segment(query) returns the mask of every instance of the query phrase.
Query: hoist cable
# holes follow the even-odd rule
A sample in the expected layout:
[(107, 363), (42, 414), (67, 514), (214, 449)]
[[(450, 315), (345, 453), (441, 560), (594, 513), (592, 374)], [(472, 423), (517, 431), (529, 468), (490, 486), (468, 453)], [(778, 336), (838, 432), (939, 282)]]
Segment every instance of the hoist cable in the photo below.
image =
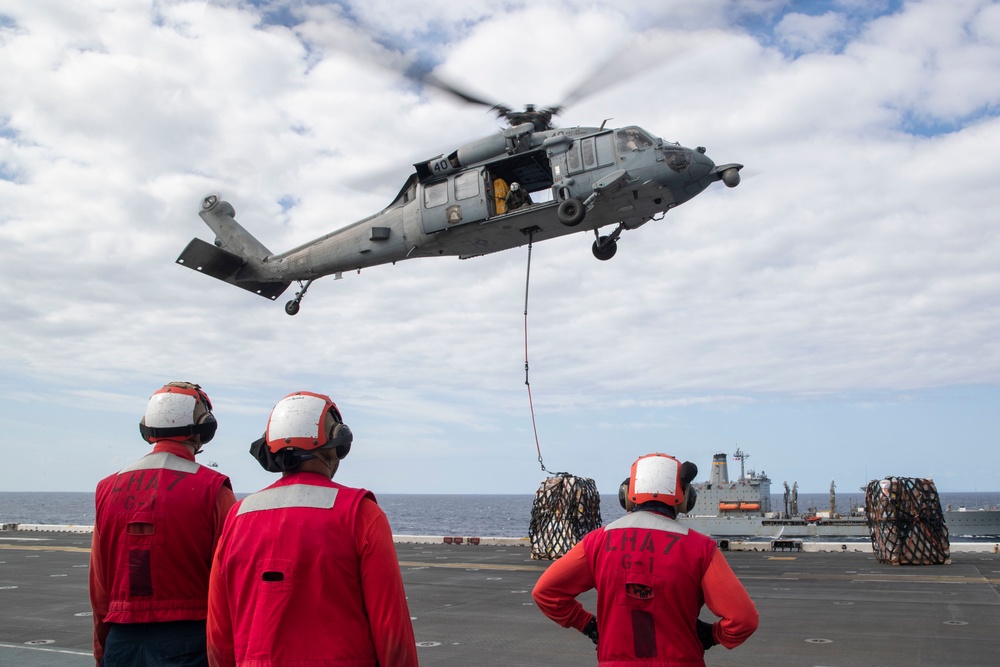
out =
[(548, 473), (544, 465), (543, 458), (540, 449), (536, 420), (531, 392), (529, 377), (528, 336), (528, 300), (530, 280), (530, 273), (532, 246), (532, 239), (533, 235), (529, 233), (525, 294), (524, 317), (524, 343), (525, 361), (524, 365), (525, 373), (525, 383), (529, 400), (529, 406), (531, 414), (532, 424), (538, 458), (539, 463), (542, 471)]

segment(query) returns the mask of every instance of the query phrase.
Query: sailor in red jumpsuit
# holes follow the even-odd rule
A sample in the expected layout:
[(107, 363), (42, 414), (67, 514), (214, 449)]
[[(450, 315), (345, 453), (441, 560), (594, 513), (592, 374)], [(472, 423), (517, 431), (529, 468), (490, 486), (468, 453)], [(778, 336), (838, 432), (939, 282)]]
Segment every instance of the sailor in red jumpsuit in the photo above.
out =
[(152, 395), (139, 428), (144, 440), (154, 444), (152, 452), (132, 465), (100, 481), (96, 493), (96, 517), (92, 541), (89, 579), (94, 623), (94, 655), (97, 665), (208, 665), (205, 646), (209, 569), (226, 515), (236, 500), (228, 477), (195, 462), (195, 454), (214, 436), (217, 424), (208, 397), (196, 384), (174, 381)]
[(265, 435), (251, 446), (251, 452), (266, 470), (283, 473), (276, 483), (238, 502), (228, 517), (215, 558), (210, 583), (208, 649), (210, 664), (217, 667), (290, 665), (370, 667), (417, 667), (416, 645), (388, 519), (369, 491), (344, 486), (331, 480), (349, 450), (353, 437), (332, 400), (323, 395), (300, 391), (284, 398), (272, 410)]
[[(677, 511), (690, 511), (696, 496), (689, 484), (697, 474), (697, 467), (664, 454), (650, 454), (633, 463), (627, 493), (619, 495), (629, 514), (587, 535), (542, 575), (533, 590), (533, 599), (544, 614), (562, 626), (581, 631), (595, 641), (601, 667), (652, 666), (688, 667), (704, 665), (704, 651), (718, 643), (730, 649), (742, 644), (758, 627), (758, 611), (711, 538), (689, 529), (675, 519)], [(586, 610), (575, 598), (592, 587), (597, 589), (597, 615)], [(721, 619), (711, 624), (698, 619), (703, 605)]]

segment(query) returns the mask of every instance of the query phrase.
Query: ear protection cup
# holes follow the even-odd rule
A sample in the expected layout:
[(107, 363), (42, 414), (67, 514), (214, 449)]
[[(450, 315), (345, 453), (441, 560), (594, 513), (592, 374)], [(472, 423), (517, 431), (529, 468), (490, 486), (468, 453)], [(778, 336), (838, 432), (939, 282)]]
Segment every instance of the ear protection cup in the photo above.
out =
[(627, 477), (620, 485), (618, 491), (618, 498), (621, 508), (627, 510), (627, 500), (629, 480)]
[(349, 454), (353, 440), (353, 435), (351, 429), (345, 424), (341, 422), (334, 425), (328, 436), (327, 447), (332, 446), (335, 450), (338, 460), (343, 460)]
[(697, 465), (690, 461), (686, 461), (681, 465), (679, 474), (683, 485), (686, 486), (693, 482), (698, 473), (698, 469)]
[(697, 490), (689, 484), (685, 489), (685, 497), (684, 501), (680, 507), (678, 507), (678, 512), (687, 514), (691, 512), (695, 505), (697, 500)]
[(350, 452), (353, 439), (353, 434), (350, 428), (344, 423), (341, 415), (336, 405), (331, 403), (327, 415), (332, 418), (333, 422), (327, 434), (327, 440), (324, 446), (326, 448), (334, 448), (336, 456), (338, 460), (343, 460)]
[(201, 402), (205, 409), (205, 413), (199, 417), (196, 423), (196, 432), (200, 437), (201, 444), (206, 444), (214, 438), (218, 425), (217, 421), (212, 412), (212, 405), (208, 395), (199, 387), (195, 387)]
[(201, 444), (206, 444), (212, 440), (217, 430), (218, 424), (216, 419), (210, 410), (200, 417), (197, 424), (194, 427), (194, 433), (199, 434)]
[(690, 485), (698, 474), (697, 465), (690, 461), (686, 461), (681, 465), (680, 472), (680, 476), (684, 491), (684, 500), (677, 509), (679, 513), (689, 513), (694, 507), (697, 500), (697, 490)]

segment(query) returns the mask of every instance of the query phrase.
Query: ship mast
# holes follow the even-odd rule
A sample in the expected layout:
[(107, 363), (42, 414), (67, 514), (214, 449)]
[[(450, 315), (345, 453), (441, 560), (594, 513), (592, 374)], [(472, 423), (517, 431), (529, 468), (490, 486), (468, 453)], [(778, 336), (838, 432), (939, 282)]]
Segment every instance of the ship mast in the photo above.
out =
[(741, 470), (740, 477), (740, 481), (743, 482), (745, 478), (744, 460), (748, 458), (751, 455), (742, 452), (738, 447), (736, 451), (733, 455), (733, 458), (740, 461)]

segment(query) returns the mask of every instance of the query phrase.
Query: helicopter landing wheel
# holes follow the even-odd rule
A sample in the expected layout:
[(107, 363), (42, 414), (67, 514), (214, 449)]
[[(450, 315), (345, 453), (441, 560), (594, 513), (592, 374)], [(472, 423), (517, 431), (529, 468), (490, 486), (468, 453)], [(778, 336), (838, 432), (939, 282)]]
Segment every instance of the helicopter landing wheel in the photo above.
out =
[(570, 227), (578, 225), (584, 219), (586, 211), (581, 201), (574, 198), (570, 198), (562, 201), (559, 205), (557, 211), (557, 215), (561, 223)]
[(593, 254), (598, 260), (605, 261), (610, 260), (617, 253), (617, 241), (609, 238), (608, 236), (602, 236), (592, 244), (592, 250)]
[(299, 283), (303, 288), (298, 292), (296, 292), (296, 296), (285, 304), (284, 309), (287, 315), (294, 316), (300, 311), (300, 303), (314, 279), (309, 279), (303, 284), (300, 280)]

